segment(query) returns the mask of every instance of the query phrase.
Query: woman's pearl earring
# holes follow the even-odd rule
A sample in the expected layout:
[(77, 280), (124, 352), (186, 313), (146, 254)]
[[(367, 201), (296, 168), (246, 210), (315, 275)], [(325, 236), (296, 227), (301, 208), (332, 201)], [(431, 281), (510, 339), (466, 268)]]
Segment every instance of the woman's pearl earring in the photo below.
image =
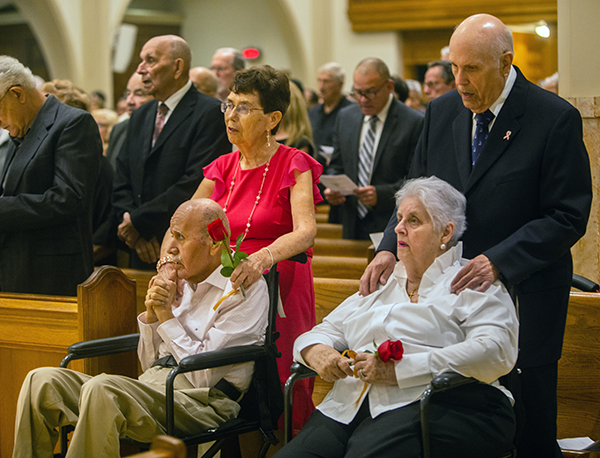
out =
[(440, 247), (440, 248), (443, 252), (446, 248), (446, 244), (442, 243)]
[(270, 130), (267, 130), (267, 147), (269, 148), (271, 146), (270, 141)]

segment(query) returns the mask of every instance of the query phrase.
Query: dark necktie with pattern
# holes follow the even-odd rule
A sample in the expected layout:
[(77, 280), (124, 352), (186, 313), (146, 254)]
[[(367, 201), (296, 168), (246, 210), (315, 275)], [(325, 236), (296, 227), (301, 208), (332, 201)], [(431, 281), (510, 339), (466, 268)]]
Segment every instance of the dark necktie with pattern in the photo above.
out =
[(485, 145), (489, 134), (488, 126), (495, 116), (489, 109), (483, 113), (476, 114), (476, 127), (472, 145), (472, 166), (474, 167)]
[[(361, 187), (369, 186), (372, 169), (374, 156), (374, 147), (378, 117), (373, 115), (369, 121), (369, 127), (363, 139), (359, 152), (358, 179), (358, 186)], [(359, 201), (357, 205), (358, 214), (361, 219), (365, 217), (368, 211), (368, 209)]]
[(152, 142), (152, 147), (154, 147), (157, 139), (164, 126), (166, 114), (167, 114), (169, 109), (166, 104), (160, 103), (156, 119), (154, 132)]

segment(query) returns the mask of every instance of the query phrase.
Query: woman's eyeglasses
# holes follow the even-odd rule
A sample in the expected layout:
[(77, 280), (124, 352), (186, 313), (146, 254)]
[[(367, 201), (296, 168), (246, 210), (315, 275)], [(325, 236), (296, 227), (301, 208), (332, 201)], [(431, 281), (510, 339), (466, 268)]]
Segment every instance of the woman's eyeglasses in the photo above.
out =
[(265, 111), (260, 108), (252, 108), (247, 105), (243, 104), (235, 105), (230, 102), (221, 102), (221, 111), (224, 113), (230, 112), (236, 110), (239, 116), (245, 116), (249, 115), (253, 111)]

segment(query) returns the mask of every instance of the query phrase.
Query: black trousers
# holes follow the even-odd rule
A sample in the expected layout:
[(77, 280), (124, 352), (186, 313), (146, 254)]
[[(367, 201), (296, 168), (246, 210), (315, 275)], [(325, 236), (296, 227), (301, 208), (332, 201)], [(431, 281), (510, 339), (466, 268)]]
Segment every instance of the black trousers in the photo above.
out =
[[(274, 457), (278, 458), (420, 458), (422, 454), (419, 401), (382, 414), (373, 419), (370, 415), (367, 397), (353, 421), (347, 425), (337, 422), (315, 410), (300, 433)], [(515, 419), (513, 409), (509, 401), (501, 391), (486, 384), (479, 383), (460, 387), (453, 390), (437, 394), (432, 399), (430, 406), (431, 451), (433, 457), (454, 458), (494, 458), (512, 449), (515, 432)]]
[(518, 428), (517, 437), (517, 450), (519, 458), (562, 458), (562, 454), (556, 440), (557, 436), (556, 420), (557, 416), (557, 388), (558, 362), (529, 368), (522, 368), (517, 381), (517, 387), (510, 383), (505, 384), (515, 396)]

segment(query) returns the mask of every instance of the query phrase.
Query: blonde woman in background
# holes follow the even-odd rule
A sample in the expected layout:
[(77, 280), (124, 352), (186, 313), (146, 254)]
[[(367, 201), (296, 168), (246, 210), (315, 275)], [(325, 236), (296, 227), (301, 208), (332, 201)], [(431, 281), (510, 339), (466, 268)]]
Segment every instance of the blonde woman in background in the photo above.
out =
[(290, 104), (288, 109), (283, 117), (278, 131), (275, 138), (278, 142), (305, 152), (314, 158), (314, 148), (312, 131), (305, 99), (299, 88), (294, 83), (290, 81)]
[(101, 109), (96, 109), (91, 111), (91, 113), (98, 125), (100, 132), (103, 144), (103, 152), (105, 153), (108, 146), (111, 131), (113, 127), (118, 121), (118, 116), (116, 112), (110, 109), (103, 108)]

